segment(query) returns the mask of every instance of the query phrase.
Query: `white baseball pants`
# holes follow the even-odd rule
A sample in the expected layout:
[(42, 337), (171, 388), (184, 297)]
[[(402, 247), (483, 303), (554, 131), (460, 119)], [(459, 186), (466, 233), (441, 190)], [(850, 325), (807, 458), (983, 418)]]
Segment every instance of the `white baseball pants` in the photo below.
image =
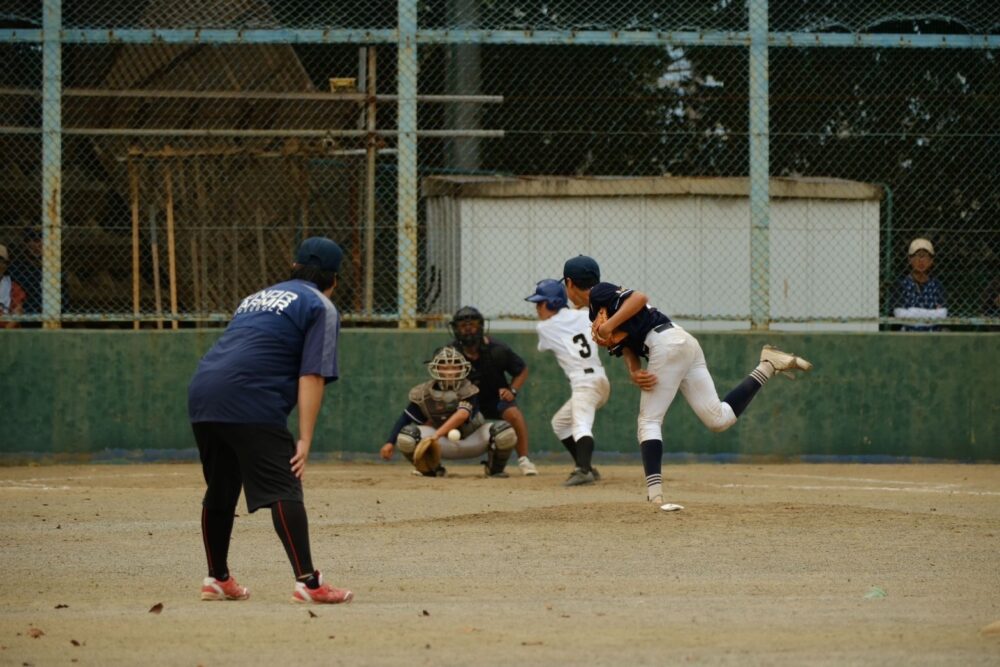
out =
[(610, 384), (604, 375), (572, 384), (572, 393), (570, 399), (556, 412), (551, 421), (552, 428), (558, 440), (563, 440), (571, 436), (576, 440), (586, 437), (593, 437), (592, 431), (597, 409), (606, 404), (610, 394)]
[(712, 431), (719, 432), (730, 428), (738, 419), (730, 406), (720, 400), (700, 345), (693, 336), (675, 324), (673, 327), (660, 332), (652, 331), (647, 335), (645, 343), (649, 351), (648, 371), (656, 375), (658, 381), (651, 390), (641, 392), (638, 422), (638, 441), (662, 440), (662, 424), (666, 413), (679, 388), (688, 403), (703, 423)]

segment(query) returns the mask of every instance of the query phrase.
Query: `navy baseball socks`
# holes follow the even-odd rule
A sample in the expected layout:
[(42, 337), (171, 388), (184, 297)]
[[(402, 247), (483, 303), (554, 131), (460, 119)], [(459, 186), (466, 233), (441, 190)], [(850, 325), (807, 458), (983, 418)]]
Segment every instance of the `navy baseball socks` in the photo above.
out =
[(647, 497), (650, 502), (663, 503), (662, 476), (662, 463), (663, 445), (662, 440), (648, 440), (642, 442), (640, 447), (647, 489)]
[(599, 473), (592, 465), (592, 458), (595, 445), (592, 436), (585, 436), (579, 439), (575, 439), (571, 436), (561, 441), (573, 458), (575, 467), (563, 485), (567, 487), (591, 484), (600, 479)]
[(685, 508), (681, 504), (663, 503), (662, 473), (661, 475), (663, 444), (661, 440), (649, 440), (641, 442), (640, 446), (647, 487), (647, 497), (648, 501), (658, 506), (660, 510), (667, 512), (679, 511)]

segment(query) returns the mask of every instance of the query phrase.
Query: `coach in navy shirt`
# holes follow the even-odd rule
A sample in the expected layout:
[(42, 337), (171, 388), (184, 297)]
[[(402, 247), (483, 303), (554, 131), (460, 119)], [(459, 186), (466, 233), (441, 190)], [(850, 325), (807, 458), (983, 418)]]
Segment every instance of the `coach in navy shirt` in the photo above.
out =
[[(331, 300), (343, 254), (339, 246), (327, 238), (315, 237), (305, 240), (297, 251), (290, 279), (248, 296), (241, 302), (224, 334), (202, 359), (189, 387), (189, 414), (208, 486), (204, 499), (201, 523), (208, 567), (201, 591), (202, 600), (243, 600), (250, 594), (230, 576), (227, 559), (237, 502), (242, 488), (250, 512), (269, 506), (276, 532), (282, 541), (296, 577), (293, 602), (336, 603), (351, 601), (353, 593), (324, 584), (320, 573), (313, 569), (301, 480), (303, 476), (326, 384), (338, 378), (339, 313)], [(289, 414), (298, 407), (298, 440), (293, 437), (287, 426)]]

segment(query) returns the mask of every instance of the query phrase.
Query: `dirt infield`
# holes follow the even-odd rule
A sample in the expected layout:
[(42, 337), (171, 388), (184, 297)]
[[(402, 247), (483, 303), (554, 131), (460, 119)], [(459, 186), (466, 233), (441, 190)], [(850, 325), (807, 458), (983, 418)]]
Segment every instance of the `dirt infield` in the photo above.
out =
[(202, 603), (197, 597), (204, 566), (199, 524), (200, 470), (193, 464), (0, 467), (0, 665), (189, 665), (256, 664), (453, 665), (884, 664), (999, 665), (1000, 635), (980, 631), (1000, 619), (1000, 465), (666, 465), (667, 500), (687, 505), (686, 511), (666, 514), (645, 505), (639, 465), (605, 466), (600, 485), (568, 489), (559, 486), (569, 467), (545, 464), (537, 478), (482, 479), (476, 466), (458, 466), (448, 479), (414, 479), (401, 464), (313, 463), (306, 473), (306, 495), (316, 562), (332, 582), (355, 590), (351, 606), (305, 608), (290, 603), (291, 573), (266, 511), (249, 516), (240, 505), (230, 561), (234, 574), (253, 591), (248, 602)]

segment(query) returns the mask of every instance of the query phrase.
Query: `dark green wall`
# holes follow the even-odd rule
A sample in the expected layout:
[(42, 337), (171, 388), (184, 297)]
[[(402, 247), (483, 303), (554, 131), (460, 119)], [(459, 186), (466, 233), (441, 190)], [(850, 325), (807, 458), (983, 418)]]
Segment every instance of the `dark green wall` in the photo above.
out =
[[(734, 428), (720, 435), (705, 430), (679, 394), (668, 414), (664, 427), (666, 451), (704, 454), (886, 456), (1000, 461), (1000, 334), (784, 334), (698, 333), (720, 395), (724, 395), (754, 366), (764, 341), (799, 353), (816, 363), (813, 373), (795, 382), (776, 377), (762, 391)], [(193, 448), (186, 416), (186, 385), (200, 357), (220, 334), (217, 330), (168, 332), (0, 330), (0, 393), (3, 397), (0, 453), (84, 453), (119, 449), (140, 451)], [(342, 333), (341, 380), (329, 386), (314, 447), (316, 451), (376, 452), (406, 401), (406, 389), (427, 377), (422, 362), (447, 338), (443, 332), (347, 329)], [(548, 426), (548, 419), (568, 396), (568, 384), (551, 354), (538, 354), (533, 332), (498, 335), (529, 361), (530, 378), (519, 400), (529, 420), (532, 451), (561, 451)], [(635, 425), (639, 390), (626, 382), (621, 361), (605, 359), (613, 385), (611, 402), (598, 413), (595, 434), (600, 451), (636, 452)]]

